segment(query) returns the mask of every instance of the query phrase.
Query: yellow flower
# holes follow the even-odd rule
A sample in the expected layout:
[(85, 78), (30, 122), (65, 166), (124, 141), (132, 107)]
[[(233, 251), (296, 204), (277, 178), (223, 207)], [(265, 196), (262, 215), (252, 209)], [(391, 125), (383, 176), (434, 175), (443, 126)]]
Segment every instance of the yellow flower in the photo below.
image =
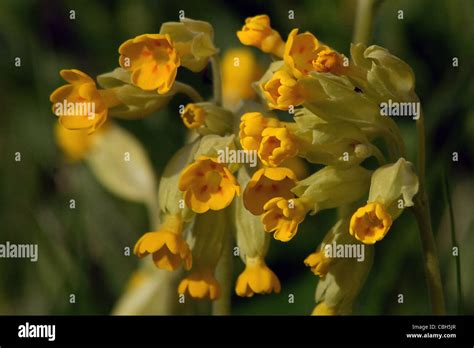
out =
[(91, 134), (85, 129), (70, 130), (64, 127), (60, 124), (56, 122), (54, 129), (54, 134), (56, 142), (65, 155), (67, 162), (74, 162), (82, 160), (91, 148), (95, 134)]
[(178, 287), (178, 294), (188, 294), (191, 298), (198, 299), (206, 299), (215, 300), (220, 297), (220, 288), (219, 284), (215, 278), (212, 271), (208, 269), (201, 269), (193, 272), (181, 281)]
[(230, 205), (235, 195), (240, 195), (240, 187), (234, 177), (225, 164), (221, 164), (214, 158), (201, 156), (192, 164), (187, 167), (181, 174), (178, 186), (180, 191), (184, 191), (184, 198), (187, 206), (197, 213), (203, 213), (209, 210), (220, 210)]
[(267, 102), (269, 107), (274, 109), (287, 110), (292, 106), (295, 107), (302, 104), (304, 100), (301, 89), (296, 79), (289, 73), (284, 68), (275, 72), (269, 80), (260, 84), (260, 87)]
[(264, 213), (261, 218), (264, 228), (266, 232), (274, 232), (274, 238), (281, 241), (286, 242), (292, 239), (297, 232), (299, 224), (303, 221), (308, 209), (301, 199), (292, 199), (288, 200), (281, 197), (277, 197), (268, 201), (264, 206)]
[(330, 308), (325, 302), (320, 302), (314, 309), (312, 313), (313, 316), (319, 315), (317, 316), (333, 316), (338, 314), (334, 308)]
[(372, 202), (358, 209), (352, 216), (350, 223), (350, 234), (354, 236), (357, 239), (366, 244), (372, 244), (384, 238), (390, 228), (392, 222), (392, 218), (386, 211), (383, 205), (379, 203)]
[(192, 103), (188, 103), (190, 104), (187, 104), (183, 111), (181, 115), (183, 122), (187, 128), (192, 129), (198, 128), (204, 125), (205, 118), (205, 114), (204, 109), (203, 109), (197, 105)]
[(180, 65), (180, 59), (169, 35), (157, 34), (143, 34), (124, 42), (119, 48), (120, 57), (119, 62), (121, 67), (131, 71), (131, 80), (133, 84), (144, 90), (156, 90), (160, 94), (167, 93), (171, 88), (176, 78), (177, 70)]
[(241, 100), (248, 100), (252, 99), (256, 96), (256, 92), (252, 87), (252, 82), (256, 81), (262, 76), (262, 71), (260, 67), (257, 63), (256, 59), (251, 50), (247, 48), (236, 48), (225, 51), (221, 65), (222, 73), (223, 104), (227, 107), (232, 108), (238, 105)]
[(298, 148), (296, 140), (286, 127), (280, 128), (267, 128), (262, 131), (262, 139), (258, 151), (259, 158), (265, 165), (274, 167), (279, 165), (284, 161), (295, 156), (298, 152)]
[(263, 258), (259, 257), (251, 258), (253, 257), (246, 257), (246, 268), (239, 276), (237, 280), (235, 290), (237, 295), (243, 297), (252, 297), (255, 293), (260, 294), (268, 294), (273, 292), (278, 293), (281, 291), (281, 285), (278, 278), (272, 270), (267, 267)]
[(313, 65), (314, 69), (318, 72), (324, 72), (341, 73), (343, 67), (342, 56), (337, 52), (326, 46), (318, 52), (317, 58), (313, 61)]
[[(76, 69), (69, 70), (60, 70), (61, 77), (69, 83), (56, 89), (50, 96), (50, 100), (53, 104), (53, 113), (59, 117), (59, 121), (61, 125), (68, 129), (87, 129), (92, 132), (103, 124), (107, 120), (108, 106), (108, 100), (106, 98), (110, 94), (98, 90), (93, 79), (86, 74)], [(118, 104), (115, 100), (110, 102), (111, 106)]]
[(242, 30), (237, 32), (237, 36), (242, 44), (247, 45), (254, 46), (266, 53), (271, 53), (279, 57), (283, 56), (284, 49), (285, 45), (278, 32), (271, 28), (269, 16), (265, 15), (258, 15), (256, 16), (247, 18), (243, 27)]
[(268, 127), (279, 127), (280, 123), (277, 119), (268, 117), (264, 117), (262, 113), (256, 112), (251, 112), (243, 115), (241, 119), (239, 137), (243, 149), (248, 150), (258, 150), (262, 139), (261, 135), (264, 129)]
[(288, 199), (295, 197), (291, 190), (296, 184), (296, 176), (290, 169), (281, 167), (279, 168), (263, 168), (254, 173), (244, 192), (243, 201), (246, 208), (254, 215), (259, 215), (265, 212), (263, 208), (266, 202), (275, 197), (281, 197)]
[(321, 45), (313, 34), (309, 32), (298, 34), (298, 29), (294, 29), (289, 35), (285, 46), (284, 61), (290, 68), (294, 76), (298, 79), (309, 74), (311, 71), (324, 72), (330, 72), (340, 74), (343, 72), (343, 56), (337, 52), (325, 45)]
[(141, 237), (135, 245), (134, 252), (137, 256), (141, 258), (146, 256), (152, 254), (155, 265), (159, 268), (171, 271), (176, 270), (182, 264), (187, 271), (192, 265), (192, 255), (188, 245), (181, 235), (182, 231), (182, 218), (178, 215), (167, 215), (159, 231), (157, 232), (148, 232)]
[(293, 29), (289, 35), (285, 46), (284, 59), (285, 63), (289, 66), (292, 72), (296, 78), (300, 78), (305, 75), (314, 70), (313, 63), (318, 57), (318, 53), (319, 43), (315, 36), (309, 32), (302, 33), (298, 34), (298, 29)]
[(309, 255), (304, 261), (305, 265), (311, 268), (311, 271), (316, 275), (323, 277), (328, 273), (329, 267), (331, 264), (331, 259), (329, 259), (322, 253), (324, 252), (318, 251), (320, 252), (315, 252)]

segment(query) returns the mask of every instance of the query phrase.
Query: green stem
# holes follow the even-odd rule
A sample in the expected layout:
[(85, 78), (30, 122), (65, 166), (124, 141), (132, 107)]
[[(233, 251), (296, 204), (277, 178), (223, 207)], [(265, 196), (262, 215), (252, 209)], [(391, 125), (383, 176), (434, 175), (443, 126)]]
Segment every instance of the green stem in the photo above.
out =
[(421, 240), (422, 250), (424, 258), (424, 263), (425, 273), (431, 304), (433, 314), (440, 315), (445, 315), (445, 306), (444, 297), (437, 254), (434, 237), (432, 229), (428, 196), (425, 189), (425, 131), (423, 117), (423, 113), (421, 113), (419, 118), (416, 123), (418, 134), (418, 174), (420, 182), (419, 192), (414, 199), (414, 205), (412, 209), (417, 221)]
[(455, 260), (456, 265), (456, 269), (457, 297), (457, 313), (458, 315), (462, 314), (463, 308), (462, 285), (461, 276), (461, 272), (460, 257), (461, 259), (460, 248), (456, 236), (456, 231), (454, 215), (453, 207), (452, 203), (449, 183), (445, 172), (443, 172), (443, 183), (445, 200), (448, 206), (450, 223), (451, 240), (452, 246), (458, 248), (458, 253)]
[(194, 102), (203, 102), (204, 98), (199, 94), (199, 92), (189, 85), (178, 81), (175, 81), (175, 87), (179, 93), (182, 93), (186, 95)]
[(373, 13), (373, 0), (358, 0), (357, 4), (355, 24), (354, 31), (353, 39), (353, 43), (359, 43), (368, 44), (370, 38), (371, 32), (372, 21)]
[(221, 289), (221, 293), (219, 299), (213, 302), (213, 307), (212, 311), (213, 315), (231, 315), (232, 280), (233, 264), (232, 249), (233, 245), (232, 240), (232, 235), (229, 233), (227, 233), (224, 243), (223, 250), (222, 254), (216, 269), (216, 278), (220, 285)]
[(222, 106), (222, 86), (221, 75), (220, 60), (218, 54), (216, 54), (211, 57), (212, 76), (213, 78), (213, 89), (214, 101), (216, 105), (221, 106)]

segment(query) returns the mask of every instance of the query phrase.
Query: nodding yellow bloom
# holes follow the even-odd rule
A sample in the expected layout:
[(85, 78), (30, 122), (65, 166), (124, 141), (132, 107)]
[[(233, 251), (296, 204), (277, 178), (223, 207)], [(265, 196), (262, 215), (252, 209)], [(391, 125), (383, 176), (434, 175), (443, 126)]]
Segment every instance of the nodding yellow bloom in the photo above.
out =
[(124, 42), (119, 48), (120, 57), (119, 62), (121, 67), (131, 71), (131, 80), (133, 84), (144, 90), (156, 90), (160, 94), (167, 93), (171, 88), (175, 80), (177, 74), (177, 70), (180, 65), (180, 58), (169, 35), (165, 34), (143, 34)]
[(240, 195), (240, 187), (234, 177), (225, 164), (220, 164), (216, 158), (201, 156), (192, 164), (187, 167), (181, 174), (178, 186), (180, 191), (184, 191), (184, 198), (188, 207), (197, 213), (203, 213), (209, 210), (220, 210), (230, 205), (235, 195)]
[(178, 287), (178, 293), (188, 295), (192, 298), (197, 299), (206, 299), (215, 300), (220, 297), (220, 288), (219, 284), (215, 278), (213, 272), (208, 269), (203, 269), (194, 271), (189, 275), (184, 278), (180, 283)]
[(266, 117), (259, 112), (251, 112), (243, 115), (241, 119), (239, 137), (243, 149), (248, 150), (258, 150), (262, 139), (262, 133), (265, 128), (270, 127), (279, 127), (280, 125), (279, 121), (274, 118)]
[(274, 238), (281, 241), (286, 242), (292, 239), (297, 232), (299, 224), (303, 221), (308, 209), (301, 199), (292, 199), (288, 200), (281, 197), (277, 197), (268, 201), (264, 206), (264, 213), (261, 218), (264, 228), (266, 232), (274, 232)]
[(190, 104), (187, 104), (183, 111), (181, 115), (183, 122), (187, 128), (192, 129), (198, 128), (204, 125), (205, 117), (205, 113), (204, 109), (197, 105), (192, 103), (188, 103)]
[(274, 73), (270, 80), (262, 83), (260, 85), (269, 107), (274, 109), (287, 110), (292, 106), (295, 107), (302, 104), (304, 100), (301, 89), (296, 79), (288, 72), (284, 68)]
[(116, 106), (119, 102), (112, 95), (109, 90), (103, 90), (99, 91), (94, 80), (86, 74), (81, 71), (74, 69), (69, 70), (60, 70), (61, 77), (69, 83), (56, 89), (50, 96), (50, 100), (53, 104), (53, 113), (59, 117), (59, 121), (61, 125), (70, 130), (81, 129), (88, 129), (90, 133), (94, 131), (106, 121), (108, 112), (108, 106)]
[(74, 162), (82, 160), (92, 147), (93, 141), (95, 134), (90, 134), (86, 129), (70, 130), (64, 127), (60, 124), (56, 122), (54, 129), (54, 134), (56, 142), (64, 154), (67, 161), (70, 162)]
[(249, 100), (255, 98), (256, 93), (251, 84), (262, 76), (262, 70), (258, 64), (254, 55), (250, 49), (244, 47), (242, 48), (236, 48), (228, 50), (224, 53), (221, 66), (222, 68), (222, 79), (223, 101), (224, 106), (231, 108), (236, 106), (242, 100)]
[(243, 297), (251, 297), (255, 294), (268, 294), (273, 292), (278, 293), (281, 291), (281, 285), (279, 279), (275, 274), (266, 264), (262, 257), (255, 257), (253, 258), (246, 256), (246, 268), (239, 276), (237, 280), (235, 290), (237, 295)]
[(311, 271), (316, 275), (323, 277), (328, 273), (330, 264), (331, 264), (331, 260), (329, 259), (320, 251), (321, 252), (315, 252), (309, 255), (304, 261), (305, 265), (311, 268)]
[(313, 61), (313, 65), (314, 69), (318, 72), (327, 72), (340, 73), (340, 71), (343, 66), (342, 56), (337, 52), (326, 46), (326, 47), (319, 51), (317, 58)]
[(192, 255), (188, 245), (181, 235), (183, 222), (179, 215), (167, 215), (159, 231), (155, 232), (148, 232), (141, 237), (135, 245), (134, 252), (137, 256), (141, 258), (146, 256), (152, 254), (155, 265), (159, 268), (171, 271), (176, 270), (182, 264), (187, 271), (192, 265)]
[(330, 307), (324, 302), (319, 302), (321, 303), (317, 304), (312, 313), (313, 316), (332, 316), (337, 315), (337, 313), (335, 309)]
[(312, 33), (308, 32), (298, 34), (298, 29), (293, 29), (289, 35), (285, 46), (284, 61), (290, 67), (292, 72), (296, 78), (300, 78), (305, 75), (314, 70), (313, 63), (318, 57), (318, 53), (319, 43), (315, 36)]
[(267, 128), (262, 131), (262, 139), (258, 151), (259, 158), (265, 165), (274, 167), (279, 165), (284, 161), (295, 156), (298, 152), (298, 148), (296, 140), (286, 127), (279, 128)]
[(271, 28), (270, 19), (267, 15), (258, 15), (256, 16), (247, 18), (243, 27), (242, 30), (237, 32), (237, 36), (242, 44), (256, 47), (267, 53), (271, 53), (282, 58), (285, 47), (285, 44), (281, 38), (280, 34), (275, 30)]
[(372, 202), (358, 209), (352, 216), (350, 222), (350, 234), (365, 244), (373, 244), (383, 239), (389, 230), (392, 223), (392, 218), (381, 203)]
[(244, 192), (243, 197), (244, 206), (254, 215), (261, 215), (264, 211), (263, 206), (271, 199), (277, 197), (282, 197), (286, 199), (290, 199), (294, 197), (294, 194), (290, 191), (296, 184), (297, 179), (294, 173), (288, 168), (281, 167), (279, 168), (263, 168), (254, 173), (247, 186)]

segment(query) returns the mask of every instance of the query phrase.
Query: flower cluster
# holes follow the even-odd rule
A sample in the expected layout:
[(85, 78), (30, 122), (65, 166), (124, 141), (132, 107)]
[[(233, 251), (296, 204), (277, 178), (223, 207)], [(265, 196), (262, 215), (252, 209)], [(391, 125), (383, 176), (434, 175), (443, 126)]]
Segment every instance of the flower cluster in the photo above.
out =
[[(77, 70), (63, 70), (60, 75), (69, 83), (52, 93), (53, 110), (59, 117), (61, 128), (57, 133), (60, 146), (75, 160), (88, 155), (91, 147), (106, 146), (110, 141), (90, 141), (91, 134), (101, 126), (103, 131), (94, 133), (94, 137), (106, 137), (110, 127), (103, 127), (109, 115), (133, 120), (148, 115), (162, 107), (177, 93), (185, 93), (193, 100), (178, 111), (183, 124), (191, 134), (188, 141), (169, 161), (159, 183), (158, 202), (152, 209), (158, 217), (152, 231), (144, 234), (136, 243), (134, 251), (138, 257), (151, 256), (156, 267), (170, 271), (182, 268), (188, 272), (178, 285), (178, 293), (190, 298), (215, 300), (222, 296), (220, 277), (216, 273), (217, 264), (233, 253), (241, 257), (246, 267), (236, 280), (235, 293), (244, 297), (281, 291), (281, 282), (265, 261), (271, 237), (284, 243), (294, 239), (305, 217), (326, 209), (338, 208), (341, 212), (338, 220), (315, 251), (303, 261), (319, 277), (314, 314), (345, 314), (349, 312), (371, 266), (374, 244), (386, 238), (390, 229), (405, 208), (410, 207), (418, 190), (418, 179), (410, 162), (404, 159), (404, 145), (398, 128), (391, 118), (381, 115), (379, 105), (389, 99), (401, 102), (416, 101), (413, 73), (408, 65), (379, 46), (351, 45), (349, 58), (320, 41), (311, 33), (293, 29), (285, 39), (271, 26), (269, 16), (260, 15), (246, 20), (237, 36), (242, 44), (255, 47), (270, 55), (273, 61), (263, 74), (250, 49), (235, 49), (224, 55), (221, 84), (217, 57), (218, 51), (213, 42), (213, 28), (209, 23), (187, 19), (163, 24), (159, 33), (140, 35), (124, 42), (118, 49), (120, 67), (97, 78), (100, 89), (92, 78)], [(213, 79), (218, 92), (212, 100), (204, 101), (194, 89), (176, 80), (178, 68), (184, 67), (196, 73), (205, 69), (209, 63), (214, 64)], [(328, 256), (326, 246), (333, 244), (365, 248), (365, 260)], [(89, 103), (95, 104), (94, 113), (59, 114), (56, 103)], [(305, 163), (320, 165), (320, 169), (309, 175)], [(258, 167), (250, 166), (248, 160), (254, 154), (258, 160)], [(284, 111), (290, 114), (292, 122), (284, 122), (280, 116)], [(67, 132), (75, 132), (78, 140), (70, 141)], [(127, 191), (110, 185), (113, 192)], [(148, 192), (144, 203), (153, 201)], [(235, 241), (237, 248), (228, 248)]]

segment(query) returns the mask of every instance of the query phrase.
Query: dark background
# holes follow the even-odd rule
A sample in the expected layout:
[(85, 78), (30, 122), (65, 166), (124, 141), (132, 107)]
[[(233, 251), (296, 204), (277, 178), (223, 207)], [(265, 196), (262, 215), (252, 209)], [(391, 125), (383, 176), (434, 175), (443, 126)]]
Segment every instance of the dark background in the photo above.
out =
[[(58, 73), (62, 68), (78, 68), (92, 76), (109, 71), (118, 66), (118, 47), (124, 41), (139, 34), (158, 32), (162, 21), (178, 21), (178, 10), (184, 10), (187, 17), (208, 21), (215, 27), (216, 45), (222, 50), (240, 46), (235, 34), (247, 16), (265, 13), (271, 17), (272, 25), (285, 37), (294, 26), (312, 32), (321, 40), (348, 56), (352, 36), (356, 0), (324, 1), (131, 1), (28, 1), (2, 0), (0, 4), (0, 150), (2, 157), (0, 164), (0, 242), (40, 243), (40, 262), (32, 263), (28, 260), (0, 259), (0, 314), (108, 314), (139, 260), (122, 255), (124, 246), (132, 246), (140, 235), (148, 229), (145, 207), (115, 198), (98, 184), (85, 164), (66, 164), (53, 138), (53, 124), (58, 121), (51, 111), (49, 94), (63, 83)], [(427, 138), (427, 180), (449, 314), (456, 314), (456, 279), (446, 212), (446, 204), (442, 194), (442, 172), (446, 172), (451, 185), (458, 238), (461, 250), (464, 301), (463, 312), (474, 314), (473, 225), (474, 95), (473, 70), (474, 2), (470, 0), (393, 0), (377, 1), (372, 42), (385, 47), (411, 65), (416, 75), (417, 88), (426, 116)], [(405, 211), (385, 239), (376, 245), (374, 266), (353, 311), (358, 314), (428, 314), (429, 310), (419, 239), (413, 216)], [(251, 299), (233, 298), (233, 314), (309, 314), (313, 307), (316, 278), (301, 262), (316, 246), (333, 223), (335, 212), (329, 211), (307, 218), (297, 236), (288, 244), (273, 241), (267, 261), (282, 281), (282, 295), (255, 296)], [(118, 122), (139, 138), (147, 150), (158, 176), (170, 157), (184, 142), (185, 131), (175, 110), (187, 99), (177, 96), (168, 107), (141, 121)], [(210, 92), (210, 70), (195, 75), (181, 68), (178, 78), (195, 86), (207, 97)], [(415, 161), (417, 149), (414, 122), (399, 120), (410, 160)], [(75, 210), (68, 209), (71, 197), (78, 202)], [(22, 152), (22, 162), (14, 162), (15, 152)], [(452, 152), (459, 152), (459, 162), (451, 162)], [(397, 304), (397, 294), (404, 294), (405, 304)], [(459, 68), (452, 67), (452, 57), (459, 57)], [(76, 305), (68, 302), (70, 293), (76, 294)], [(21, 57), (21, 67), (14, 67), (14, 57)], [(236, 276), (244, 267), (238, 260), (235, 269)], [(69, 20), (70, 9), (76, 10), (76, 20)], [(288, 304), (289, 293), (295, 294), (295, 304)], [(294, 10), (295, 20), (288, 20), (288, 10)], [(404, 20), (397, 19), (398, 10), (404, 10)], [(268, 62), (262, 54), (261, 64)]]

